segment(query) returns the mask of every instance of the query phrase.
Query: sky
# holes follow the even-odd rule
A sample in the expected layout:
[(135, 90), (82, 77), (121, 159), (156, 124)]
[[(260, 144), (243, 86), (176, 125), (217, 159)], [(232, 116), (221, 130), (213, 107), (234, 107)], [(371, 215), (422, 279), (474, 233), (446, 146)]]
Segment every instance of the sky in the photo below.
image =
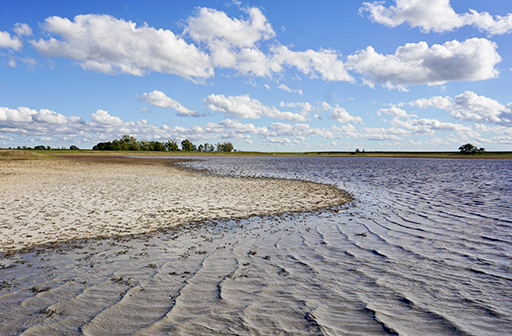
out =
[(128, 134), (140, 140), (191, 140), (193, 144), (231, 142), (237, 150), (292, 152), (317, 151), (455, 151), (463, 144), (470, 143), (490, 151), (512, 151), (512, 1), (451, 0), (323, 1), (233, 1), (193, 1), (0, 0), (0, 148), (43, 145), (58, 148), (74, 145), (84, 149)]

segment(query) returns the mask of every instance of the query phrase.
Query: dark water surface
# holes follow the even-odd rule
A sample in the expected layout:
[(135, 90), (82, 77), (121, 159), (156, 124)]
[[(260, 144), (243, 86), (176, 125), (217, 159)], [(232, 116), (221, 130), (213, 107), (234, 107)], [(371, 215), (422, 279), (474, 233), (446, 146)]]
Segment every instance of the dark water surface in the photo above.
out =
[(393, 159), (387, 158), (212, 157), (183, 162), (183, 166), (221, 175), (289, 178), (325, 183), (349, 191), (355, 200), (341, 209), (188, 225), (178, 230), (126, 239), (88, 240), (68, 249), (4, 257), (0, 262), (0, 335), (116, 334), (171, 335), (239, 334), (352, 335), (512, 335), (512, 160)]

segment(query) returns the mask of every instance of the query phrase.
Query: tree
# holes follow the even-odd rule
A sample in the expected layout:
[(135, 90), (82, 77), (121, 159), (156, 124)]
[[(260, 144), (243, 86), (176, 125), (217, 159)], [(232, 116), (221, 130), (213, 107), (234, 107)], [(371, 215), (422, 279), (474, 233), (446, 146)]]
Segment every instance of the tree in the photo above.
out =
[(168, 152), (169, 151), (176, 151), (180, 148), (179, 147), (176, 141), (172, 139), (170, 140), (168, 140), (164, 145)]
[(94, 146), (93, 147), (92, 149), (95, 150), (118, 150), (118, 149), (112, 142), (108, 141), (110, 142), (101, 142)]
[(133, 137), (128, 135), (124, 135), (119, 141), (120, 145), (120, 150), (126, 150), (135, 151), (140, 150), (140, 143)]
[(232, 143), (230, 142), (224, 142), (223, 145), (223, 151), (226, 152), (232, 152), (234, 149), (234, 147)]
[(197, 149), (196, 147), (190, 140), (186, 139), (181, 142), (183, 152), (184, 151), (196, 151)]
[(153, 146), (153, 150), (156, 151), (166, 151), (166, 148), (164, 144), (160, 142), (156, 141), (155, 141)]
[(218, 153), (219, 152), (229, 152), (233, 151), (234, 147), (233, 147), (232, 143), (228, 142), (223, 142), (225, 143), (219, 143), (216, 145)]
[(75, 145), (71, 145), (69, 149), (72, 150), (80, 150), (78, 149), (80, 148)]
[(215, 149), (214, 145), (207, 143), (205, 143), (204, 146), (204, 151), (207, 152), (213, 152)]
[(482, 152), (486, 151), (485, 150), (484, 148), (478, 148), (470, 143), (468, 143), (459, 147), (459, 149), (460, 153), (467, 154), (476, 154)]

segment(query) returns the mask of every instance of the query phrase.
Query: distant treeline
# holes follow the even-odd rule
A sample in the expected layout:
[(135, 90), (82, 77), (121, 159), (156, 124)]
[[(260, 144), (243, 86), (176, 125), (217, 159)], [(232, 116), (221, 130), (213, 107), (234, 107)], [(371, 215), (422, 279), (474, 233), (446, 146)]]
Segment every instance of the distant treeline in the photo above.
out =
[[(53, 148), (49, 146), (39, 145), (33, 147), (21, 146), (19, 146), (15, 149), (30, 150), (55, 150), (59, 149), (63, 150), (68, 149), (65, 147), (57, 148)], [(75, 145), (71, 145), (69, 148), (71, 150), (80, 150), (78, 149), (80, 148)], [(10, 146), (9, 149), (12, 149)]]
[(233, 144), (229, 142), (219, 143), (215, 145), (207, 143), (196, 146), (191, 141), (186, 139), (180, 142), (181, 144), (174, 140), (167, 140), (166, 142), (150, 141), (143, 140), (139, 141), (133, 137), (126, 135), (120, 139), (116, 139), (112, 141), (99, 143), (92, 148), (94, 150), (108, 150), (115, 151), (119, 150), (128, 151), (188, 151), (211, 152), (232, 152), (234, 149)]

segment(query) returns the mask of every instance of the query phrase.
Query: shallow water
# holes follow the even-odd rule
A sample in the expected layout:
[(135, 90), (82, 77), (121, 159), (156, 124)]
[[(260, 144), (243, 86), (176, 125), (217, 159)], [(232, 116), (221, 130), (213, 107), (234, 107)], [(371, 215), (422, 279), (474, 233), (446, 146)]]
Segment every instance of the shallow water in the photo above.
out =
[(213, 157), (203, 160), (186, 161), (181, 165), (220, 175), (274, 177), (309, 180), (334, 185), (351, 193), (355, 200), (343, 208), (306, 213), (192, 224), (179, 229), (127, 239), (118, 238), (76, 242), (76, 246), (4, 257), (0, 262), (0, 335), (117, 334), (164, 335), (214, 334), (423, 335), (512, 335), (512, 162), (505, 160), (459, 160), (364, 158), (295, 158)]

